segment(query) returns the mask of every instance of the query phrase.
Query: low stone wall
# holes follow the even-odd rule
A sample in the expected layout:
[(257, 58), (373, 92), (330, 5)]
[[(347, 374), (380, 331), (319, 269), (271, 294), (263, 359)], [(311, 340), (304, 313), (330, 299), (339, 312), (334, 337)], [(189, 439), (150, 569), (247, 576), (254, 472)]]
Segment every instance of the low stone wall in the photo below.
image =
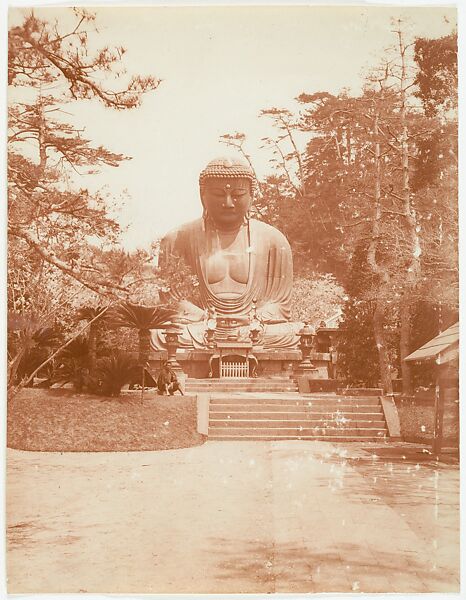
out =
[(312, 379), (305, 376), (298, 376), (297, 379), (299, 391), (301, 393), (316, 393), (320, 392), (327, 393), (335, 393), (338, 389), (342, 387), (342, 383), (340, 380), (321, 378)]
[(349, 396), (362, 396), (360, 397), (369, 396), (373, 396), (377, 397), (383, 395), (383, 388), (359, 388), (345, 387), (347, 388), (338, 389), (338, 393)]

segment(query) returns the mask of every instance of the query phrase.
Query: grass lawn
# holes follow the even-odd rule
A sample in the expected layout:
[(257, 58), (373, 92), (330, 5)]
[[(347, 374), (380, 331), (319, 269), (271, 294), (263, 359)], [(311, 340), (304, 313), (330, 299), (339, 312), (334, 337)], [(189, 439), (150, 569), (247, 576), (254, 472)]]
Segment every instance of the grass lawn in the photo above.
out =
[(127, 451), (157, 450), (181, 448), (199, 445), (204, 442), (204, 436), (197, 433), (197, 419), (196, 398), (187, 396), (156, 396), (154, 391), (147, 392), (142, 406), (139, 393), (122, 393), (121, 398), (107, 398), (85, 394), (78, 394), (66, 389), (38, 389), (26, 388), (8, 400), (7, 415), (7, 447), (32, 451), (65, 452)]

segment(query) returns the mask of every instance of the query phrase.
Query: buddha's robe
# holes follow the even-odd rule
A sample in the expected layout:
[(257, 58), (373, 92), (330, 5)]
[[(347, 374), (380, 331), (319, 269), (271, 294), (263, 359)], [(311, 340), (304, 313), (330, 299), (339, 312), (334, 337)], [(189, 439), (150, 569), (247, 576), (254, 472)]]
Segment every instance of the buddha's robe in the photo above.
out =
[[(266, 223), (252, 219), (232, 237), (217, 231), (213, 226), (205, 226), (203, 218), (184, 225), (167, 235), (162, 242), (161, 253), (161, 262), (176, 260), (181, 256), (198, 277), (201, 306), (197, 307), (187, 301), (183, 303), (184, 312), (183, 317), (188, 324), (180, 340), (180, 347), (205, 348), (205, 336), (207, 313), (214, 309), (217, 317), (217, 336), (227, 335), (233, 324), (239, 339), (248, 339), (252, 309), (256, 305), (256, 316), (262, 324), (260, 343), (266, 348), (270, 347), (285, 348), (296, 347), (299, 340), (297, 333), (301, 324), (290, 322), (290, 314), (293, 270), (291, 249), (287, 240), (281, 232)], [(160, 349), (164, 344), (159, 332), (154, 331), (152, 337), (153, 347)], [(228, 321), (229, 326), (221, 326)]]

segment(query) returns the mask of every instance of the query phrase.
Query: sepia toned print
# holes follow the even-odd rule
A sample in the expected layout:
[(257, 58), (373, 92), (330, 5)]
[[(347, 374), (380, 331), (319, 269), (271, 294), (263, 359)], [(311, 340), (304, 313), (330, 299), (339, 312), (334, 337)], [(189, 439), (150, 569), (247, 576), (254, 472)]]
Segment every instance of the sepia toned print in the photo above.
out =
[(460, 592), (459, 444), (458, 93), (456, 9), (446, 6), (147, 6), (10, 8), (8, 30), (8, 331), (6, 489), (7, 587), (10, 594), (66, 593), (109, 594), (390, 594)]

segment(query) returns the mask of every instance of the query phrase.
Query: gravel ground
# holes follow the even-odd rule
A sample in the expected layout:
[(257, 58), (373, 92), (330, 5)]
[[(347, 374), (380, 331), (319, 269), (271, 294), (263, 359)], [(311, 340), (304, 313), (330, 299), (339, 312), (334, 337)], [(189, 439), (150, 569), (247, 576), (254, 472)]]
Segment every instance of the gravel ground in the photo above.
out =
[(261, 442), (208, 442), (201, 446), (164, 452), (92, 453), (59, 453), (7, 451), (7, 492), (6, 496), (8, 591), (12, 594), (52, 593), (133, 594), (205, 594), (339, 593), (398, 593), (403, 600), (408, 593), (459, 592), (459, 466), (435, 461), (420, 446), (398, 443), (364, 445), (299, 441)]

